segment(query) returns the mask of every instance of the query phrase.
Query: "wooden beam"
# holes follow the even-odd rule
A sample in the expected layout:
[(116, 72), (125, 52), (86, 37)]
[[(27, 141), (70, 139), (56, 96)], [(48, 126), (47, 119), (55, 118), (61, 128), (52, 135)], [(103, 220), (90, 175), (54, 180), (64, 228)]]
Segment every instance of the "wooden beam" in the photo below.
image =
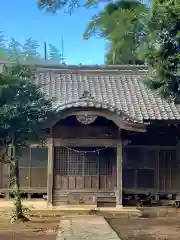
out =
[[(116, 147), (119, 140), (107, 138), (105, 139), (64, 139), (56, 138), (58, 139), (54, 139), (54, 145), (60, 146), (62, 146), (62, 142), (65, 141), (70, 141), (68, 142), (74, 141), (76, 142), (81, 140), (82, 141), (94, 141), (98, 140), (98, 142), (102, 143), (106, 143), (112, 141), (114, 147)], [(153, 145), (131, 145), (125, 142), (123, 142), (123, 146), (125, 146), (125, 148), (134, 148), (153, 149), (157, 149), (172, 150), (176, 150), (177, 146), (169, 146)], [(32, 148), (44, 147), (45, 148), (49, 146), (47, 145), (43, 145), (43, 146), (37, 143), (32, 143), (28, 146)], [(60, 145), (59, 145), (59, 141), (62, 140)], [(92, 144), (94, 144), (93, 142)]]
[(59, 139), (54, 139), (54, 146), (58, 147), (62, 146), (77, 147), (116, 147), (119, 141), (118, 139), (61, 139), (57, 138)]
[(116, 207), (122, 207), (122, 142), (119, 142), (117, 145), (117, 182), (116, 197)]
[(124, 129), (129, 131), (138, 132), (147, 132), (147, 125), (146, 125), (142, 123), (143, 124), (138, 123), (140, 124), (136, 123), (130, 123), (124, 120), (125, 121), (121, 121), (121, 126), (120, 124), (121, 129)]
[(31, 148), (47, 148), (48, 146), (47, 142), (45, 145), (42, 146), (40, 143), (31, 143), (31, 145), (30, 143), (28, 147)]
[(47, 176), (48, 174), (47, 179), (47, 202), (48, 206), (52, 206), (52, 199), (53, 183), (53, 167), (54, 155), (54, 151), (53, 140), (54, 139), (50, 138), (48, 140), (47, 146), (48, 144), (48, 163)]
[(176, 146), (168, 146), (154, 145), (126, 145), (125, 148), (140, 149), (138, 148), (143, 149), (141, 148), (146, 149), (153, 149), (151, 150), (155, 149), (164, 150), (162, 149), (167, 150), (176, 150)]

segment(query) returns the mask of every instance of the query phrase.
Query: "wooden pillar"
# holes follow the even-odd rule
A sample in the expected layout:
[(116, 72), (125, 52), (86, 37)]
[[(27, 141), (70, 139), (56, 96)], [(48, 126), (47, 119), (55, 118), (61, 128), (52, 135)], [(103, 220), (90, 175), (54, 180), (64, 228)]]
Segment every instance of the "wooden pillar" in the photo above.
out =
[(54, 155), (54, 151), (53, 140), (54, 139), (50, 138), (48, 140), (48, 161), (47, 178), (47, 202), (48, 206), (52, 206), (52, 199), (53, 183), (53, 167)]
[(116, 207), (122, 207), (122, 142), (121, 142), (117, 144), (117, 182), (116, 197)]

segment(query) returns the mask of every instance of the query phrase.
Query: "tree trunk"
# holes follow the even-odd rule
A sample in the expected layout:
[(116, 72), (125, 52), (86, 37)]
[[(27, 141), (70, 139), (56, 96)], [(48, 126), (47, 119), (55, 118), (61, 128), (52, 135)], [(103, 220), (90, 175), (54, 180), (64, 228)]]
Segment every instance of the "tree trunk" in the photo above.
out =
[(15, 208), (15, 214), (17, 217), (17, 219), (22, 218), (23, 214), (22, 203), (21, 204), (20, 192), (19, 175), (19, 165), (18, 158), (15, 157), (14, 160), (14, 187), (13, 185), (14, 189), (14, 193), (15, 201), (14, 200)]
[(19, 173), (19, 160), (17, 156), (16, 158), (15, 147), (14, 145), (12, 148), (12, 156), (11, 158), (14, 164), (12, 164), (12, 171), (13, 183), (13, 187), (14, 203), (14, 209), (12, 219), (12, 221), (18, 221), (16, 220), (24, 221), (28, 219), (24, 216), (23, 206), (22, 205), (20, 194), (20, 190)]

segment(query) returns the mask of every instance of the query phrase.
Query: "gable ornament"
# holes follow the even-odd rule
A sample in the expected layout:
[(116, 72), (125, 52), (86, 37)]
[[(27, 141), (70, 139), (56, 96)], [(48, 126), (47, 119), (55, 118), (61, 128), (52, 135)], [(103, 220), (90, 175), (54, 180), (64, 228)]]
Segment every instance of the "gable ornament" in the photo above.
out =
[(77, 115), (76, 118), (79, 123), (86, 125), (88, 125), (94, 122), (97, 118), (97, 116), (93, 116), (85, 114), (83, 115)]

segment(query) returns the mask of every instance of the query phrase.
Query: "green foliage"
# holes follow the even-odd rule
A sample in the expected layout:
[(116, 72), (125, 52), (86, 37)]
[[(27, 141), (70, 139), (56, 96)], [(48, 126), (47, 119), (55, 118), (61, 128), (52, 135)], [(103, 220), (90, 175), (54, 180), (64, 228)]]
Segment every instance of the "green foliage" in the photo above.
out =
[(82, 2), (78, 0), (37, 0), (38, 5), (39, 9), (44, 10), (49, 13), (53, 13), (53, 14), (57, 12), (57, 10), (65, 9), (69, 12), (70, 12), (75, 8), (80, 7), (81, 4), (82, 6)]
[(4, 66), (0, 75), (0, 150), (0, 161), (10, 165), (11, 172), (10, 179), (10, 185), (14, 198), (14, 209), (11, 217), (12, 222), (17, 220), (24, 221), (28, 220), (26, 215), (28, 210), (22, 206), (20, 195), (19, 170), (19, 160), (16, 154), (17, 150), (25, 145), (30, 141), (38, 141), (43, 140), (48, 136), (42, 125), (47, 119), (53, 117), (55, 113), (53, 110), (51, 100), (48, 100), (42, 92), (42, 86), (35, 85), (36, 75), (36, 70), (33, 64), (35, 61), (36, 63), (39, 56), (36, 50), (38, 46), (37, 42), (29, 38), (23, 46), (13, 39), (11, 41), (5, 58), (10, 62)]
[(6, 39), (4, 34), (1, 30), (0, 32), (0, 49), (3, 50), (5, 49), (5, 45)]
[(22, 53), (22, 47), (20, 43), (18, 42), (13, 38), (12, 38), (8, 46), (8, 52), (7, 50), (8, 56), (8, 60), (9, 60), (13, 62), (20, 62), (22, 57), (21, 55)]
[(7, 47), (6, 54), (6, 59), (11, 62), (15, 63), (19, 62), (17, 63), (27, 64), (25, 63), (32, 64), (39, 63), (41, 60), (40, 55), (37, 50), (39, 47), (39, 45), (37, 41), (32, 39), (32, 38), (27, 39), (24, 44), (21, 44), (13, 38), (12, 38), (9, 43)]
[(62, 0), (62, 4), (60, 0), (38, 0), (38, 6), (40, 9), (44, 9), (49, 12), (55, 13), (57, 10), (58, 9), (64, 6), (64, 4)]
[(37, 50), (39, 47), (39, 43), (35, 40), (31, 39), (33, 38), (28, 38), (30, 39), (27, 39), (22, 47), (23, 54), (24, 58), (24, 61), (27, 61), (28, 63), (32, 63), (40, 61), (40, 55)]
[(6, 38), (3, 32), (1, 30), (0, 33), (0, 59), (5, 59), (6, 47), (5, 42), (6, 44)]
[[(17, 150), (27, 144), (29, 141), (42, 140), (47, 137), (47, 134), (42, 127), (43, 122), (55, 115), (52, 106), (52, 102), (46, 99), (41, 90), (41, 86), (35, 85), (35, 68), (32, 66), (17, 64), (12, 64), (5, 67), (0, 75), (0, 133), (1, 139), (0, 150), (0, 160), (5, 163), (10, 164), (11, 173), (10, 180), (10, 185), (14, 198), (14, 208), (12, 216), (12, 222), (17, 220), (24, 221), (28, 220), (26, 216), (27, 209), (24, 208), (21, 202), (20, 194), (19, 171), (19, 160), (16, 154)], [(20, 45), (16, 44), (14, 45), (18, 47)], [(9, 147), (11, 151), (9, 152)]]
[[(147, 33), (147, 25), (149, 14), (149, 8), (144, 4), (140, 1), (136, 0), (120, 0), (114, 3), (110, 2), (99, 15), (93, 17), (84, 35), (84, 38), (87, 39), (95, 35), (98, 35), (108, 40), (109, 45), (108, 51), (106, 57), (106, 64), (140, 64), (144, 63), (143, 54), (144, 46), (141, 48), (140, 46), (144, 44)], [(77, 0), (38, 0), (38, 7), (48, 12), (55, 13), (57, 10), (66, 9), (71, 12), (75, 8), (81, 6), (89, 7), (100, 2), (96, 0), (89, 0), (85, 1)]]
[[(0, 73), (0, 84), (1, 88), (0, 105), (0, 135), (6, 143), (7, 140), (11, 142), (13, 140), (15, 145), (23, 145), (26, 141), (37, 137), (42, 134), (42, 121), (47, 119), (52, 113), (52, 108), (51, 101), (45, 99), (44, 95), (40, 89), (41, 85), (39, 88), (35, 85), (33, 83), (35, 79), (35, 73), (33, 68), (19, 65), (12, 65), (11, 67), (7, 67), (1, 75)], [(12, 84), (7, 84), (7, 87), (3, 87), (5, 82), (10, 83)]]
[[(8, 41), (7, 42), (3, 32), (0, 32), (0, 59), (1, 61), (5, 61), (13, 63), (26, 64), (40, 64), (45, 62), (44, 58), (39, 54), (38, 49), (40, 46), (38, 42), (39, 41), (33, 40), (35, 39), (30, 38), (25, 41), (25, 43), (20, 43), (13, 38), (12, 38)], [(61, 55), (59, 49), (55, 46), (51, 44), (49, 44), (48, 55), (49, 57), (47, 62), (50, 63), (59, 64), (62, 59), (61, 60)]]
[(54, 45), (50, 44), (49, 45), (49, 51), (48, 58), (48, 62), (52, 63), (59, 64), (61, 60), (61, 54), (59, 50)]
[(152, 8), (151, 16), (148, 27), (149, 34), (148, 35), (148, 41), (145, 55), (149, 68), (149, 73), (147, 83), (150, 88), (156, 90), (164, 97), (169, 99), (174, 100), (179, 102), (180, 96), (180, 2), (176, 0), (154, 0)]
[(85, 31), (84, 38), (87, 39), (95, 35), (98, 35), (105, 38), (109, 41), (109, 49), (106, 58), (108, 64), (126, 64), (141, 63), (139, 56), (140, 45), (144, 42), (147, 34), (147, 26), (149, 10), (147, 6), (143, 4), (138, 1), (133, 1), (121, 0), (116, 3), (112, 3), (108, 4), (102, 12), (98, 15), (94, 16), (88, 27), (86, 33)]

